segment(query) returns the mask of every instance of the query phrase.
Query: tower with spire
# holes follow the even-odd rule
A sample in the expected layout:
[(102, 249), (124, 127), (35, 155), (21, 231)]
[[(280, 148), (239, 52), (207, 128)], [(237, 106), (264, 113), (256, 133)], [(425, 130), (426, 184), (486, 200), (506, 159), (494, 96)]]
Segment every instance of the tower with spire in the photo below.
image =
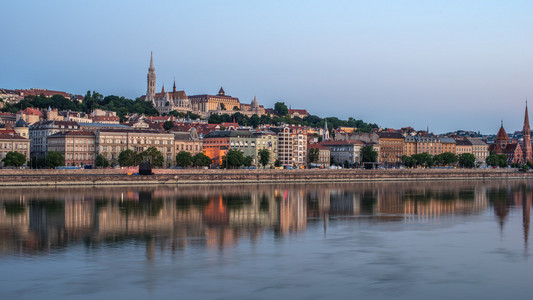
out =
[(146, 100), (149, 101), (153, 101), (155, 100), (156, 88), (156, 80), (155, 69), (153, 65), (153, 54), (151, 51), (150, 65), (147, 76), (147, 85)]
[(531, 131), (530, 129), (528, 113), (527, 100), (526, 101), (525, 116), (524, 120), (523, 131), (523, 145), (522, 149), (524, 153), (523, 160), (524, 158), (524, 163), (529, 162), (533, 162), (533, 153), (531, 141)]
[(325, 122), (323, 131), (322, 140), (322, 141), (326, 141), (330, 140), (329, 132), (327, 124), (327, 119), (324, 119)]

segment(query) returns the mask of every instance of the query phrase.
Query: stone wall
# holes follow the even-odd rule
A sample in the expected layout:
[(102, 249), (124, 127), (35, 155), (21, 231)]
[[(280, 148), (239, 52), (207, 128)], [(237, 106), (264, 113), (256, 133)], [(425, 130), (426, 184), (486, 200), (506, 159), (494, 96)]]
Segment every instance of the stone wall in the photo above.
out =
[(215, 184), (258, 183), (318, 182), (329, 183), (365, 181), (399, 181), (422, 180), (473, 180), (533, 178), (533, 173), (524, 173), (509, 169), (490, 169), (482, 170), (456, 169), (452, 170), (442, 169), (388, 170), (321, 170), (317, 169), (309, 170), (215, 170), (193, 169), (178, 170), (174, 169), (154, 169), (154, 175), (148, 176), (142, 176), (126, 175), (133, 170), (126, 169), (84, 170), (5, 170), (0, 170), (0, 186), (31, 186), (54, 185), (117, 185), (140, 184)]

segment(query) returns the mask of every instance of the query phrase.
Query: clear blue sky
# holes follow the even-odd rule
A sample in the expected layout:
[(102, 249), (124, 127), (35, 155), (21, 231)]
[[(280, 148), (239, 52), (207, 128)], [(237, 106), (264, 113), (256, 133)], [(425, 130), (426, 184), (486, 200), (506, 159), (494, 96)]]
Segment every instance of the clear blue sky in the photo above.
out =
[(277, 101), (283, 101), (295, 108), (304, 108), (319, 116), (353, 117), (395, 128), (410, 125), (422, 130), (428, 125), (433, 132), (444, 132), (458, 129), (479, 130), (484, 133), (496, 133), (502, 118), (507, 131), (521, 129), (525, 97), (533, 98), (533, 1), (525, 1), (224, 1), (56, 1), (34, 1), (16, 0), (2, 3), (0, 62), (0, 88), (48, 88), (83, 94), (90, 89), (106, 95), (113, 94), (134, 98), (145, 93), (150, 51), (154, 51), (158, 87), (170, 88), (175, 76), (177, 87), (190, 94), (216, 93), (222, 85), (228, 94), (239, 97), (242, 102), (250, 102), (256, 94), (260, 103), (270, 108)]

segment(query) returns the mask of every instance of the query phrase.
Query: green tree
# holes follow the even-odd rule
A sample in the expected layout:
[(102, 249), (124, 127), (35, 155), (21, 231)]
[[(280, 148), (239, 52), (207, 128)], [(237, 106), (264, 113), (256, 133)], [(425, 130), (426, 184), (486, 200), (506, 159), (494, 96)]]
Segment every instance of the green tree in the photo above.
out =
[(220, 109), (222, 110), (226, 110), (226, 107), (224, 103), (220, 103)]
[(445, 152), (438, 155), (433, 156), (435, 164), (440, 165), (444, 165), (442, 166), (449, 165), (454, 165), (457, 163), (458, 159), (457, 155), (453, 153), (449, 152)]
[(151, 147), (146, 150), (140, 153), (139, 156), (139, 161), (145, 162), (149, 162), (152, 166), (157, 167), (162, 167), (164, 162), (164, 158), (162, 153), (154, 147)]
[(475, 156), (471, 153), (464, 153), (460, 155), (458, 159), (459, 163), (460, 166), (464, 168), (473, 168), (475, 165)]
[(193, 162), (193, 158), (191, 154), (191, 153), (184, 151), (180, 151), (176, 156), (176, 165), (185, 168), (191, 166), (191, 165)]
[(274, 110), (278, 116), (284, 116), (288, 114), (288, 107), (286, 106), (284, 102), (276, 102), (274, 106)]
[(200, 152), (200, 153), (195, 154), (192, 158), (193, 165), (197, 167), (206, 167), (213, 163), (212, 162), (211, 158), (204, 154)]
[(270, 151), (267, 150), (267, 149), (263, 149), (258, 152), (259, 157), (259, 161), (261, 165), (265, 168), (268, 164), (270, 161)]
[(15, 151), (11, 151), (6, 154), (6, 155), (2, 160), (3, 164), (6, 166), (20, 167), (26, 163), (26, 159), (25, 155)]
[(245, 156), (243, 160), (243, 165), (246, 167), (251, 167), (253, 163), (253, 158), (250, 156)]
[(165, 130), (169, 130), (175, 126), (173, 125), (175, 125), (173, 121), (166, 121), (163, 123), (163, 127)]
[(412, 157), (416, 162), (417, 165), (426, 166), (424, 167), (429, 167), (433, 166), (434, 162), (433, 158), (429, 153), (425, 152), (423, 153), (412, 155)]
[(364, 147), (361, 150), (361, 158), (363, 163), (365, 163), (365, 168), (372, 168), (372, 164), (367, 164), (370, 163), (375, 163), (377, 160), (378, 153), (374, 150), (372, 146), (369, 145)]
[(138, 164), (137, 158), (137, 154), (132, 150), (131, 149), (127, 149), (120, 152), (118, 159), (119, 164), (122, 166), (133, 166)]
[(261, 121), (260, 117), (256, 114), (253, 114), (250, 118), (248, 123), (254, 128), (256, 128), (260, 125)]
[(317, 148), (310, 148), (308, 154), (308, 160), (309, 164), (316, 163), (319, 161), (319, 156), (320, 150)]
[(58, 152), (54, 151), (49, 151), (46, 156), (45, 161), (45, 165), (50, 168), (54, 168), (59, 166), (63, 166), (65, 164), (65, 160), (62, 154)]
[(244, 157), (243, 153), (238, 150), (232, 149), (230, 149), (223, 158), (222, 161), (222, 167), (227, 168), (236, 168), (240, 167), (244, 165)]
[(506, 167), (507, 165), (507, 159), (506, 155), (502, 154), (492, 154), (488, 156), (486, 160), (487, 165), (495, 167)]
[(274, 163), (274, 166), (277, 167), (281, 167), (281, 161), (280, 163), (279, 159), (276, 159)]
[(109, 162), (106, 158), (106, 157), (101, 154), (98, 154), (95, 160), (95, 165), (96, 167), (100, 167), (105, 168), (109, 166)]
[(233, 109), (233, 111), (240, 111), (240, 108), (238, 106), (234, 106)]
[(416, 165), (416, 160), (409, 156), (405, 155), (404, 154), (401, 158), (402, 164), (407, 167), (410, 168), (415, 167)]

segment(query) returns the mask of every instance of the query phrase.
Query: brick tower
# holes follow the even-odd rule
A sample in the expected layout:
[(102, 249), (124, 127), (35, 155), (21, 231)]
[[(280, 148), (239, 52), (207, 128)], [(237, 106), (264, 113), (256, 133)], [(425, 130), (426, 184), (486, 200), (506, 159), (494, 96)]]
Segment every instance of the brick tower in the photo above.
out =
[(524, 163), (529, 162), (533, 162), (533, 153), (531, 141), (531, 132), (529, 122), (527, 103), (527, 100), (526, 102), (525, 117), (524, 121), (523, 130), (523, 147), (522, 147), (524, 154)]

